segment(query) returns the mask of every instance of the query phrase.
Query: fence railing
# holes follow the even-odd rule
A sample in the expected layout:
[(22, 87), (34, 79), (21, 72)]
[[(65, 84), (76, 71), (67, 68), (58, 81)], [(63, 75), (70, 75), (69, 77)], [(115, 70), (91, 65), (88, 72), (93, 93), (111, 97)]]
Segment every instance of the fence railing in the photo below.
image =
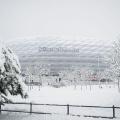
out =
[(7, 104), (11, 104), (18, 105), (16, 104), (23, 105), (28, 105), (29, 106), (29, 110), (28, 111), (24, 110), (16, 110), (6, 109), (2, 109), (2, 105), (0, 103), (0, 115), (2, 111), (11, 112), (17, 112), (28, 113), (33, 114), (31, 113), (40, 114), (54, 114), (51, 112), (42, 112), (36, 111), (38, 112), (33, 111), (33, 106), (40, 106), (38, 105), (43, 106), (52, 106), (65, 107), (66, 109), (66, 113), (64, 114), (76, 116), (81, 116), (77, 114), (78, 115), (72, 114), (70, 112), (70, 108), (74, 108), (72, 107), (77, 108), (75, 107), (84, 108), (95, 108), (93, 109), (97, 108), (101, 108), (106, 109), (107, 108), (112, 110), (111, 115), (112, 116), (107, 117), (103, 116), (99, 116), (93, 115), (92, 116), (88, 115), (83, 115), (86, 117), (94, 117), (109, 118), (115, 118), (116, 116), (116, 109), (120, 109), (120, 107), (115, 107), (114, 105), (112, 106), (106, 106), (108, 107), (104, 106), (93, 106), (79, 105), (74, 105), (66, 104), (62, 105), (58, 104), (45, 104), (33, 103), (29, 102), (31, 103), (28, 103), (24, 102), (26, 103), (22, 102), (16, 102), (12, 103), (5, 103), (5, 106)]

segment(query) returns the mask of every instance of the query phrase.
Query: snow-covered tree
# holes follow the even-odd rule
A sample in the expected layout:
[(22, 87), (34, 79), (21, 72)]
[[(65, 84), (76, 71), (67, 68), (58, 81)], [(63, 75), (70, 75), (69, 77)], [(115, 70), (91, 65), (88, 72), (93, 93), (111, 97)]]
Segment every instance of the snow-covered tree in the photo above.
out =
[(120, 74), (120, 39), (116, 41), (115, 41), (113, 45), (113, 50), (111, 60), (111, 67), (113, 67), (113, 68), (117, 74)]
[(119, 86), (120, 72), (120, 39), (119, 39), (115, 41), (114, 41), (111, 52), (109, 54), (106, 58), (107, 58), (106, 61), (108, 62), (110, 67), (109, 70), (112, 74), (111, 73), (112, 76), (111, 77), (115, 79), (113, 80), (118, 80), (118, 88)]
[(1, 43), (0, 44), (0, 102), (2, 102), (8, 100), (8, 95), (21, 95), (22, 98), (23, 96), (23, 98), (27, 96), (26, 89), (25, 90), (25, 85), (22, 80), (21, 71), (20, 65), (17, 57), (16, 56), (11, 50)]

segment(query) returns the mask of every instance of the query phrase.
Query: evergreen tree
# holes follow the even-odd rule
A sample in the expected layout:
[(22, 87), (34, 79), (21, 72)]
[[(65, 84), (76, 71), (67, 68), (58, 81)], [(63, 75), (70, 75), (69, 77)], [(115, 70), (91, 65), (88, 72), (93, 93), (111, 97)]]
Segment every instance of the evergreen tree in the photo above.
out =
[(2, 44), (0, 44), (0, 101), (3, 102), (1, 101), (6, 101), (8, 100), (7, 96), (10, 94), (11, 95), (21, 95), (22, 98), (23, 96), (23, 98), (27, 96), (26, 92), (25, 91), (25, 86), (22, 80), (21, 71), (20, 65), (18, 60), (16, 56), (10, 49), (6, 47)]

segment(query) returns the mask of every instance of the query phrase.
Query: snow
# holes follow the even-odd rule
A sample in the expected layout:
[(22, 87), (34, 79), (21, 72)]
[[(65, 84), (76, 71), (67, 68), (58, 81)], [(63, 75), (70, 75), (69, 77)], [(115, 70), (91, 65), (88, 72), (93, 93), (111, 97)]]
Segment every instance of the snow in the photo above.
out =
[[(120, 105), (120, 94), (118, 91), (118, 90), (117, 86), (113, 85), (101, 85), (101, 87), (100, 87), (97, 85), (91, 85), (91, 89), (90, 86), (77, 86), (75, 89), (75, 86), (71, 86), (58, 88), (55, 88), (47, 86), (41, 87), (39, 92), (39, 87), (37, 86), (33, 86), (30, 91), (30, 87), (28, 90), (29, 98), (25, 99), (21, 99), (20, 96), (11, 96), (11, 99), (16, 102), (28, 102), (37, 103), (56, 104), (65, 104), (78, 105), (103, 106), (107, 106), (111, 107), (114, 105), (119, 107)], [(97, 116), (113, 117), (112, 116), (112, 108), (98, 108), (70, 107), (70, 114), (76, 115), (80, 115), (80, 117), (76, 116), (66, 115), (67, 111), (67, 110), (66, 106), (51, 106), (43, 105), (45, 106), (39, 105), (33, 105), (33, 112), (41, 112), (54, 113), (50, 116), (51, 115), (44, 115), (45, 116), (45, 120), (47, 119), (48, 120), (68, 120), (66, 119), (75, 120), (88, 120), (86, 119), (93, 120), (98, 118), (95, 118), (84, 118), (84, 115)], [(3, 106), (3, 109), (22, 110), (29, 111), (30, 109), (30, 105), (8, 105), (10, 104)], [(43, 115), (33, 115), (29, 116), (28, 114), (27, 118), (31, 120), (33, 119), (37, 119), (37, 117), (42, 117)], [(120, 114), (120, 110), (118, 109), (116, 109), (116, 115), (118, 119), (120, 117), (119, 112)], [(100, 119), (104, 120), (103, 118), (99, 118)], [(22, 118), (23, 120), (25, 119), (23, 118)], [(55, 117), (58, 116), (60, 117)]]
[(22, 98), (23, 97), (26, 95), (25, 86), (23, 80), (21, 76), (21, 69), (18, 58), (17, 57), (12, 51), (1, 42), (0, 43), (0, 89), (1, 87), (0, 94), (0, 100), (2, 101), (6, 100), (2, 97), (1, 99), (1, 95), (9, 96), (7, 95), (11, 94), (15, 94), (13, 95), (21, 94)]
[[(29, 102), (36, 103), (55, 104), (66, 104), (77, 105), (104, 106), (108, 106), (112, 107), (114, 105), (118, 107), (120, 106), (120, 94), (116, 85), (83, 85), (81, 86), (70, 86), (58, 88), (54, 88), (49, 86), (42, 86), (39, 91), (39, 86), (29, 86), (27, 90), (28, 92), (29, 98), (25, 99), (21, 99), (20, 95), (16, 96), (10, 96), (9, 94), (9, 98), (15, 102)], [(30, 115), (31, 114), (13, 113), (9, 113), (3, 112), (0, 116), (0, 120), (15, 120), (13, 119), (22, 120), (34, 120), (32, 119), (52, 120), (95, 120), (99, 118), (94, 118), (89, 117), (89, 118), (84, 117), (84, 115), (87, 115), (112, 117), (112, 109), (92, 108), (82, 108), (70, 107), (70, 114), (81, 115), (80, 117), (76, 116), (66, 115), (67, 110), (65, 105), (64, 107), (56, 106), (43, 106), (33, 105), (33, 111), (36, 112), (45, 112), (54, 113), (51, 115), (38, 115), (34, 114)], [(29, 105), (19, 105), (7, 104), (4, 106), (2, 106), (2, 109), (22, 110), (29, 111), (30, 107)], [(3, 72), (4, 70), (3, 66), (4, 60), (4, 56), (2, 56), (1, 51), (1, 46), (0, 49), (0, 69), (1, 67)], [(116, 116), (117, 116), (116, 120), (120, 119), (119, 110), (116, 110)], [(14, 62), (13, 66), (17, 66), (19, 71), (19, 64), (18, 64)], [(9, 58), (14, 61), (15, 55), (12, 59), (8, 54), (8, 58)], [(98, 119), (101, 120), (107, 120), (107, 118), (100, 118)], [(21, 79), (20, 77), (19, 79), (21, 84), (22, 84)]]
[[(96, 118), (82, 117), (75, 116), (63, 115), (44, 115), (40, 114), (42, 115), (34, 114), (31, 115), (27, 114), (18, 114), (14, 113), (16, 114), (10, 114), (12, 113), (8, 114), (9, 113), (0, 115), (0, 120), (109, 120), (111, 119), (103, 118)], [(115, 120), (120, 120), (119, 118), (115, 118)]]
[(2, 44), (0, 44), (0, 68), (2, 73), (4, 70), (4, 69), (3, 65), (5, 61), (4, 56), (2, 53)]
[[(120, 106), (119, 99), (120, 101), (120, 94), (118, 90), (117, 86), (113, 85), (101, 85), (101, 88), (99, 88), (99, 85), (95, 85), (87, 86), (83, 85), (85, 86), (76, 86), (76, 89), (75, 86), (71, 86), (58, 88), (55, 88), (47, 86), (41, 87), (39, 92), (39, 87), (37, 86), (33, 86), (33, 89), (31, 86), (31, 91), (29, 87), (28, 92), (29, 98), (27, 99), (22, 99), (19, 97), (13, 97), (13, 96), (10, 98), (17, 102), (20, 101), (28, 102), (41, 103), (64, 104), (68, 104), (85, 105), (93, 105), (110, 106), (114, 105), (116, 106)], [(116, 98), (117, 96), (117, 100)]]

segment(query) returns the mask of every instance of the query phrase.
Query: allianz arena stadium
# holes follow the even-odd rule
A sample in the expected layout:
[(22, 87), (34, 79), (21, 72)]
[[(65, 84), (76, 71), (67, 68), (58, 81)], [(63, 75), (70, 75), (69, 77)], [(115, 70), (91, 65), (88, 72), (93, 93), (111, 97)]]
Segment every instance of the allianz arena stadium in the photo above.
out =
[(45, 66), (49, 67), (50, 73), (57, 73), (64, 70), (68, 70), (72, 68), (72, 67), (81, 68), (88, 68), (94, 71), (103, 71), (110, 66), (105, 62), (104, 56), (109, 53), (111, 48), (110, 45), (109, 45), (105, 43), (101, 43), (101, 41), (87, 40), (68, 40), (56, 38), (47, 38), (37, 37), (39, 38), (24, 39), (20, 40), (20, 38), (17, 43), (15, 42), (11, 42), (11, 43), (7, 45), (10, 46), (14, 52), (18, 55), (22, 68), (23, 73), (30, 66)]

